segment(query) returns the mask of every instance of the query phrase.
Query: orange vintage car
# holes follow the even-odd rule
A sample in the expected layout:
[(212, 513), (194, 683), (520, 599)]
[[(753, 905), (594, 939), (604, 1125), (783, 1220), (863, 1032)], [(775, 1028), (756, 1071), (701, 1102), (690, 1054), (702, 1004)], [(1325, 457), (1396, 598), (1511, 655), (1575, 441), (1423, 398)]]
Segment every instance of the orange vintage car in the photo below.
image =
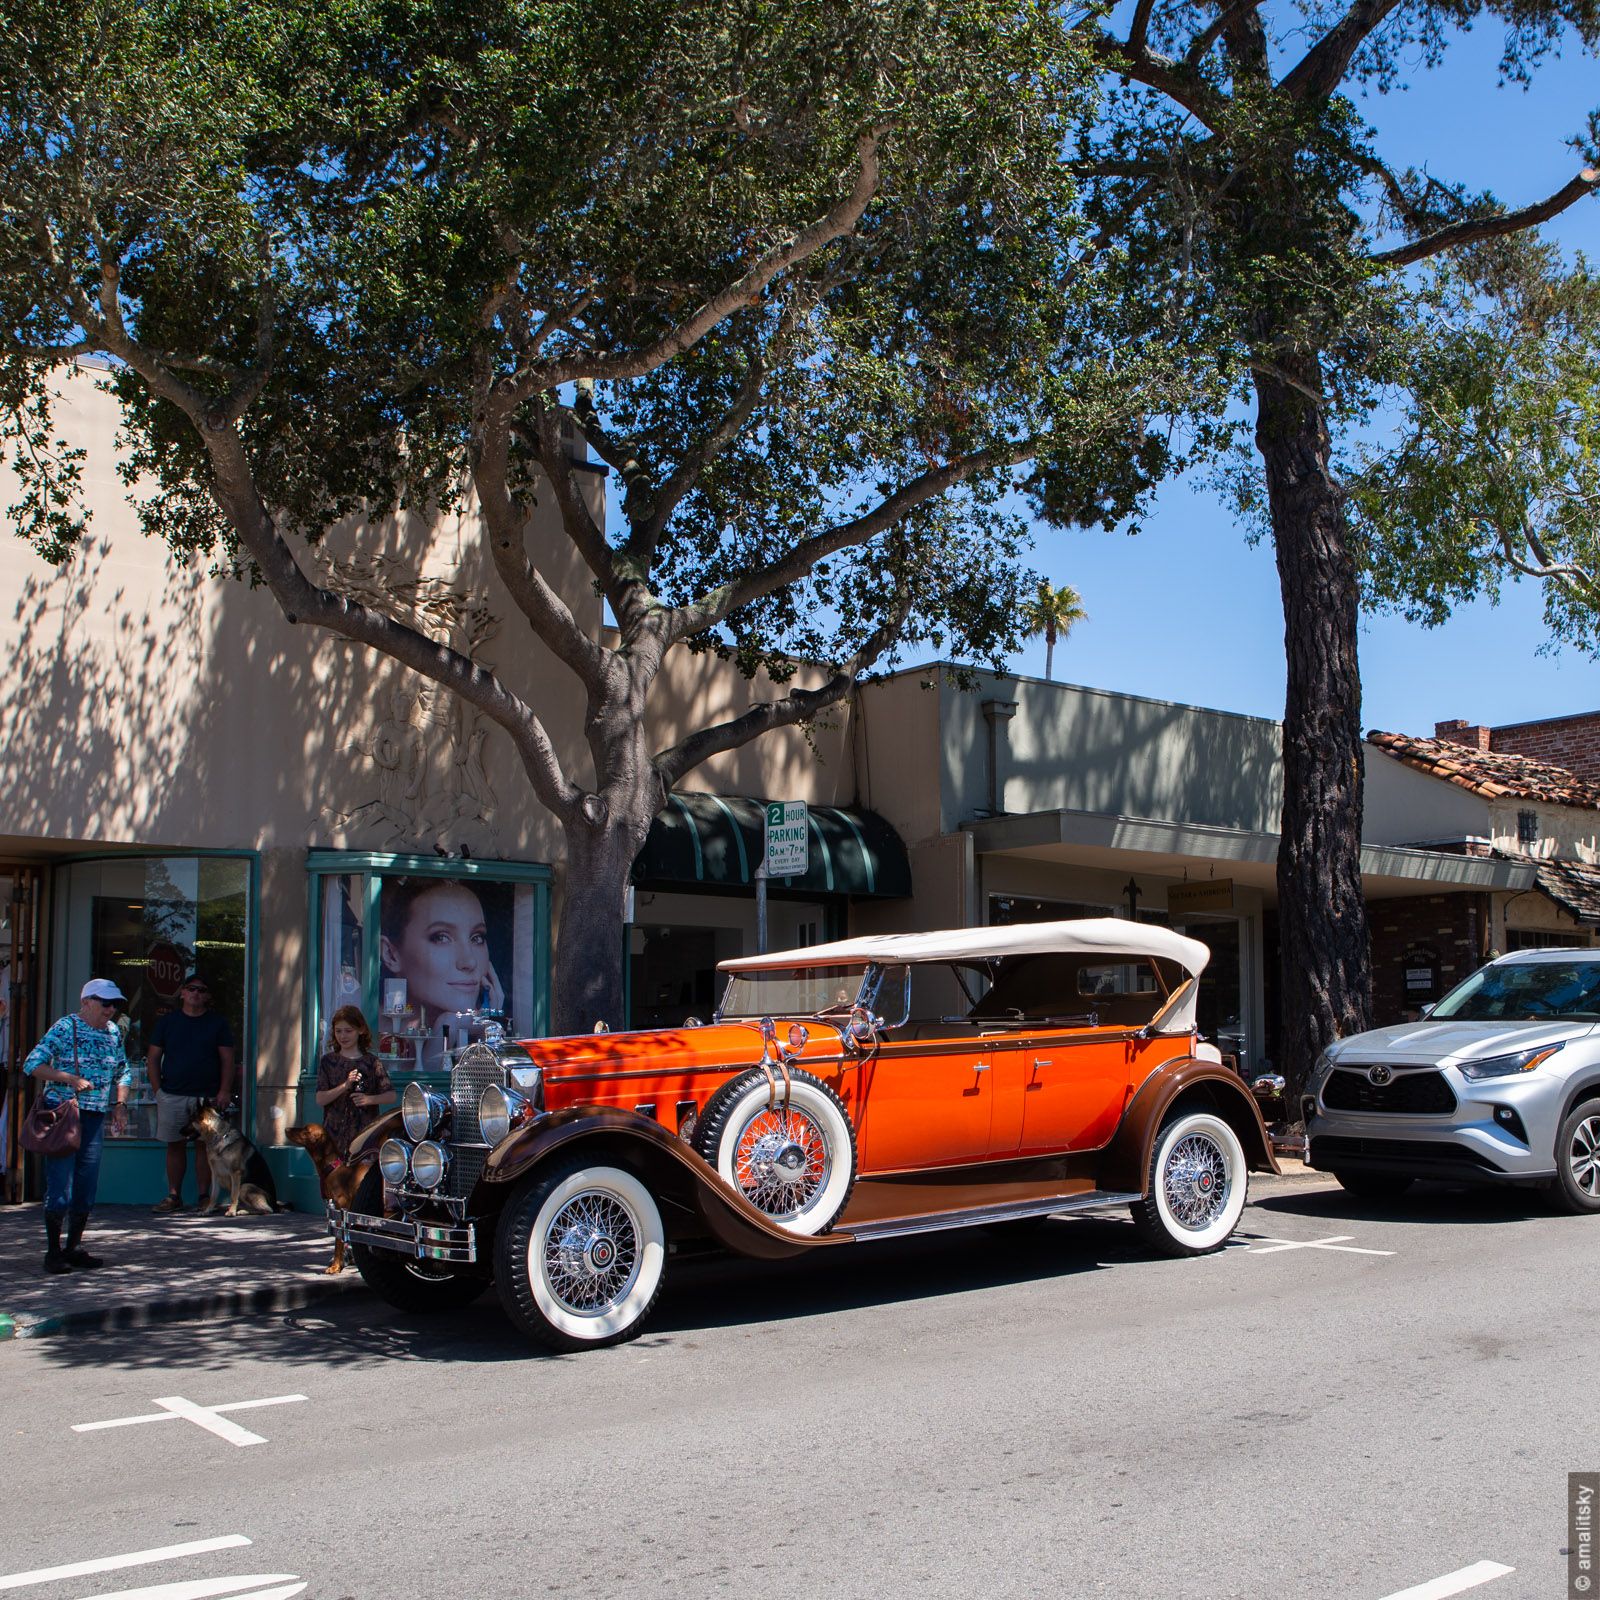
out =
[(493, 1283), (512, 1322), (538, 1342), (567, 1351), (622, 1342), (642, 1331), (676, 1251), (703, 1242), (766, 1260), (923, 1232), (1125, 1206), (1154, 1247), (1180, 1257), (1217, 1250), (1236, 1227), (1250, 1170), (1277, 1170), (1259, 1112), (1242, 1082), (1195, 1033), (1196, 988), (1207, 948), (1171, 931), (1112, 918), (861, 938), (725, 962), (722, 1006), (707, 1026), (470, 1045), (455, 1058), (448, 1097), (408, 1084), (399, 1110), (368, 1129), (351, 1156), (372, 1163), (349, 1210), (330, 1205), (330, 1223), (378, 1294), (408, 1311), (463, 1306)]

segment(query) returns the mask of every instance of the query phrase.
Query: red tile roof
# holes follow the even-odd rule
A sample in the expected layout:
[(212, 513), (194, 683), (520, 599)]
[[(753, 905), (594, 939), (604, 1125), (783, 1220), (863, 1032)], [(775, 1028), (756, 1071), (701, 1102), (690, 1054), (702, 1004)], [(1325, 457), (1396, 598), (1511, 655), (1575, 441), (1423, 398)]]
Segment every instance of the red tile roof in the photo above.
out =
[(1580, 778), (1567, 769), (1525, 756), (1499, 752), (1486, 752), (1447, 740), (1369, 731), (1367, 742), (1410, 767), (1489, 798), (1516, 798), (1567, 806), (1600, 809), (1600, 784)]
[(1600, 867), (1577, 861), (1560, 859), (1534, 861), (1536, 877), (1539, 887), (1548, 897), (1582, 923), (1590, 925), (1600, 924)]

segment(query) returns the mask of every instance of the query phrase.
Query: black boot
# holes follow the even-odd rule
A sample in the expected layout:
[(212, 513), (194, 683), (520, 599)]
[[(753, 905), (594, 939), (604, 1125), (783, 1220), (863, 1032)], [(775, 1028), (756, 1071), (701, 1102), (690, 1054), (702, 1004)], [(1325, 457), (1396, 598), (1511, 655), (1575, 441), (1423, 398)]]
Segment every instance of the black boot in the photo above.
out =
[(88, 1219), (88, 1213), (73, 1213), (70, 1218), (68, 1234), (64, 1255), (66, 1261), (74, 1269), (93, 1269), (105, 1265), (102, 1259), (81, 1248), (81, 1242)]
[(44, 1271), (54, 1274), (66, 1274), (73, 1270), (61, 1247), (62, 1214), (47, 1213), (45, 1217), (47, 1236), (47, 1250), (43, 1264)]

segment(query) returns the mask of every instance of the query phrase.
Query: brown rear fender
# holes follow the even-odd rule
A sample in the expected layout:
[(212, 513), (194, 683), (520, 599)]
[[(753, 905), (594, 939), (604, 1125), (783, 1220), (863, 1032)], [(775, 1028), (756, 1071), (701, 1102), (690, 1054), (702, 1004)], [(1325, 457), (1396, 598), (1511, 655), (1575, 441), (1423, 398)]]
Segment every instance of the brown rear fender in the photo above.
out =
[(1238, 1134), (1249, 1171), (1280, 1172), (1258, 1106), (1237, 1074), (1216, 1063), (1188, 1057), (1166, 1062), (1149, 1075), (1134, 1094), (1101, 1158), (1097, 1175), (1097, 1186), (1110, 1192), (1144, 1192), (1157, 1135), (1172, 1113), (1194, 1109), (1208, 1109), (1223, 1117)]
[[(845, 1241), (837, 1236), (805, 1237), (788, 1232), (734, 1191), (688, 1144), (652, 1119), (627, 1110), (575, 1106), (539, 1118), (515, 1132), (490, 1154), (476, 1195), (481, 1200), (489, 1188), (505, 1191), (559, 1154), (579, 1153), (596, 1164), (619, 1163), (639, 1174), (665, 1198), (677, 1200), (696, 1212), (716, 1242), (739, 1254), (758, 1259), (784, 1259), (821, 1246)], [(497, 1196), (491, 1203), (496, 1210), (504, 1201)]]

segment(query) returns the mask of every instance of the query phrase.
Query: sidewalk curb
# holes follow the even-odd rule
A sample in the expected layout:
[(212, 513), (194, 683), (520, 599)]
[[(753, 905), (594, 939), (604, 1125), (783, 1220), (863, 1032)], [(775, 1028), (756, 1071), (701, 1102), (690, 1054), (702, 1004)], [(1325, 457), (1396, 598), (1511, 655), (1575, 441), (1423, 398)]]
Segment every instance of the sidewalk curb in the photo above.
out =
[(347, 1293), (360, 1292), (359, 1275), (352, 1272), (348, 1279), (343, 1275), (322, 1281), (297, 1281), (269, 1286), (29, 1316), (13, 1316), (0, 1311), (0, 1340), (42, 1338), (65, 1334), (95, 1333), (136, 1329), (167, 1322), (274, 1313), (296, 1310)]

